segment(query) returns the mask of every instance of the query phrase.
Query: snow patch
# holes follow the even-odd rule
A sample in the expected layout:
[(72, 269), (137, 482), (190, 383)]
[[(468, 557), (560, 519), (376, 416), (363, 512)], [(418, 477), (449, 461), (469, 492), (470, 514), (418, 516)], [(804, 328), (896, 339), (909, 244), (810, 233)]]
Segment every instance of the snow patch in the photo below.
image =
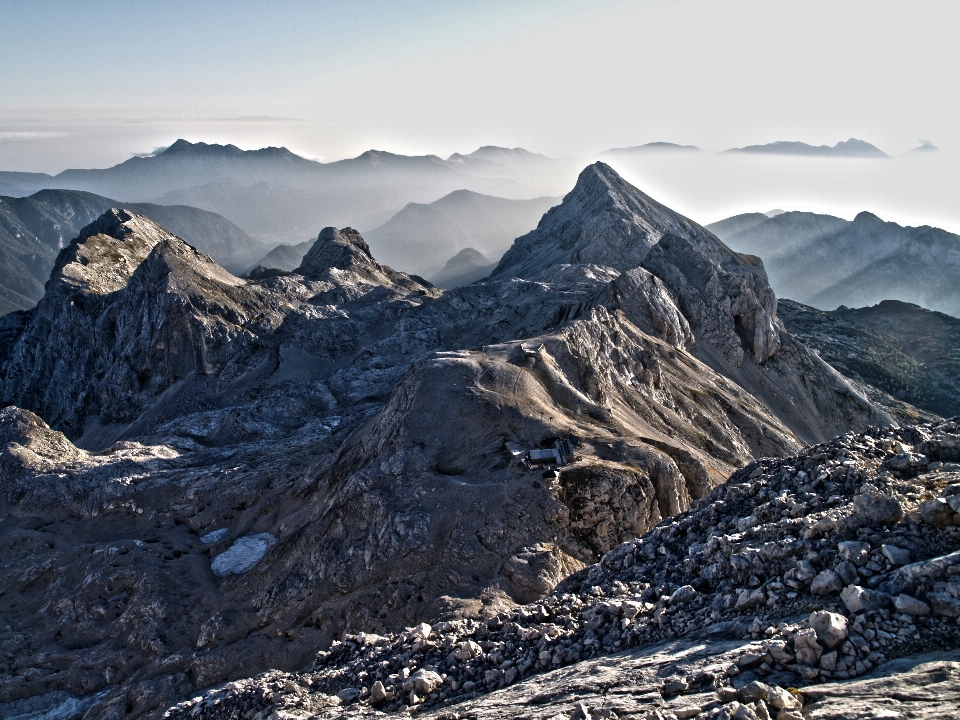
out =
[(228, 532), (228, 528), (221, 528), (208, 533), (200, 537), (200, 541), (205, 544), (212, 544), (216, 543), (222, 539), (224, 535)]
[(225, 577), (230, 574), (243, 574), (252, 569), (262, 558), (268, 549), (276, 543), (276, 537), (270, 533), (260, 533), (242, 537), (236, 540), (229, 549), (212, 560), (211, 569), (216, 576)]

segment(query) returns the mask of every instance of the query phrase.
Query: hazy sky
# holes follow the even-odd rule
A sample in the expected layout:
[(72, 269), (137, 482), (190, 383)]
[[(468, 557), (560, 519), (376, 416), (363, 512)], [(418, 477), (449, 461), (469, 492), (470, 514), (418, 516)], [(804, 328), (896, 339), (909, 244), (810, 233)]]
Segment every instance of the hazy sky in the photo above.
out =
[[(587, 157), (608, 148), (665, 140), (714, 150), (785, 139), (825, 145), (856, 136), (899, 156), (927, 138), (944, 150), (930, 169), (842, 171), (839, 181), (858, 207), (903, 191), (923, 192), (928, 209), (902, 220), (946, 216), (960, 229), (960, 211), (953, 209), (960, 147), (960, 3), (955, 0), (632, 0), (488, 0), (256, 1), (0, 0), (0, 169), (56, 172), (69, 167), (105, 167), (181, 138), (233, 143), (245, 148), (282, 144), (304, 155), (327, 160), (352, 157), (371, 147), (409, 154), (468, 152), (483, 144), (521, 146), (553, 156)], [(719, 205), (749, 206), (752, 196), (726, 197), (724, 188), (754, 187), (757, 200), (794, 204), (810, 200), (795, 189), (820, 182), (788, 168), (776, 176), (715, 162), (700, 179), (668, 173), (656, 181), (682, 205), (709, 216)]]
[(960, 2), (884, 1), (595, 0), (373, 1), (301, 2), (290, 0), (212, 2), (71, 0), (0, 1), (0, 169), (57, 171), (72, 166), (105, 166), (181, 137), (255, 147), (279, 143), (316, 158), (340, 159), (373, 147), (407, 153), (470, 151), (481, 144), (518, 145), (553, 155), (587, 155), (611, 147), (665, 139), (715, 149), (782, 139), (831, 144), (855, 135), (896, 154), (928, 138), (946, 150), (959, 145)]

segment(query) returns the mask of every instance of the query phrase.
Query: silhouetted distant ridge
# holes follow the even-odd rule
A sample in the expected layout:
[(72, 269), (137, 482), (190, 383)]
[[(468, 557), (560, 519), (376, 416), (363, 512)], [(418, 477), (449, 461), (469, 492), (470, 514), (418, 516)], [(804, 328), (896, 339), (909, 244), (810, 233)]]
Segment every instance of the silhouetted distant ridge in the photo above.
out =
[(487, 277), (491, 273), (495, 266), (485, 255), (473, 248), (465, 248), (449, 260), (441, 271), (429, 279), (435, 287), (450, 289), (467, 285)]
[(859, 158), (887, 158), (891, 157), (875, 146), (862, 140), (852, 138), (846, 141), (839, 142), (831, 147), (826, 145), (816, 146), (801, 142), (793, 141), (777, 141), (769, 144), (748, 146), (741, 148), (734, 148), (724, 152), (731, 153), (743, 153), (816, 157)]
[(288, 158), (318, 164), (316, 161), (308, 160), (296, 154), (284, 147), (276, 147), (272, 146), (253, 150), (243, 150), (232, 144), (223, 145), (200, 142), (193, 143), (181, 138), (164, 150), (146, 158), (154, 157), (191, 156), (208, 158), (213, 157), (226, 157), (241, 158), (245, 157), (258, 158)]
[(915, 155), (923, 155), (936, 153), (940, 151), (938, 147), (928, 140), (920, 140), (921, 144), (917, 147), (911, 150), (908, 154)]
[(651, 142), (639, 146), (635, 146), (618, 148), (612, 148), (600, 154), (600, 158), (613, 155), (633, 155), (667, 153), (694, 153), (703, 152), (701, 148), (691, 145), (684, 145), (667, 142)]
[(529, 151), (523, 148), (507, 148), (495, 146), (483, 146), (465, 156), (473, 158), (482, 159), (498, 162), (511, 161), (550, 160), (547, 156)]
[[(460, 188), (495, 197), (520, 200), (558, 195), (572, 183), (579, 169), (574, 159), (555, 160), (521, 148), (482, 147), (466, 155), (454, 155), (446, 160), (435, 155), (405, 155), (373, 148), (355, 157), (331, 162), (321, 162), (304, 158), (280, 146), (247, 151), (231, 144), (195, 142), (182, 138), (151, 154), (133, 157), (109, 168), (69, 169), (55, 176), (0, 171), (0, 195), (23, 197), (45, 188), (85, 191), (120, 200), (123, 204), (149, 202), (164, 205), (188, 205), (221, 214), (264, 243), (296, 245), (323, 226), (379, 228), (410, 203), (430, 204)], [(421, 268), (424, 273), (439, 270), (440, 262), (469, 244), (494, 257), (504, 251), (505, 239), (498, 234), (496, 253), (490, 245), (459, 242), (430, 258), (430, 267)], [(518, 231), (527, 231), (532, 226), (525, 223)]]

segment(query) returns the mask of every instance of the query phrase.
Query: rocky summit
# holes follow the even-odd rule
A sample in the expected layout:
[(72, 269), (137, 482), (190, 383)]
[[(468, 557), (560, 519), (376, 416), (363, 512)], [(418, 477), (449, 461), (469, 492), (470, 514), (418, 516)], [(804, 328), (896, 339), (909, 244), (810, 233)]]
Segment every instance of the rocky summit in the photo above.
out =
[[(558, 665), (556, 679), (602, 671), (605, 654), (630, 648), (638, 677), (664, 677), (651, 663), (701, 633), (722, 633), (685, 651), (707, 660), (760, 641), (782, 641), (795, 658), (804, 613), (843, 611), (836, 590), (879, 605), (856, 632), (870, 643), (896, 619), (883, 599), (902, 594), (869, 582), (889, 570), (872, 536), (922, 562), (950, 549), (950, 493), (933, 504), (940, 526), (913, 519), (952, 471), (952, 424), (900, 430), (857, 386), (785, 330), (760, 260), (733, 252), (704, 228), (657, 203), (599, 163), (584, 170), (573, 190), (506, 254), (490, 279), (447, 292), (379, 263), (356, 230), (324, 228), (296, 270), (254, 280), (235, 277), (174, 234), (126, 209), (108, 210), (60, 252), (38, 307), (0, 318), (0, 518), (4, 588), (0, 589), (0, 713), (5, 717), (160, 717), (166, 712), (273, 713), (294, 696), (305, 698), (295, 713), (358, 712), (434, 707), (512, 683)], [(833, 668), (774, 656), (747, 668), (774, 694), (784, 672), (839, 681), (881, 660), (850, 639)], [(950, 573), (901, 592), (935, 611), (951, 596)], [(840, 538), (870, 545), (854, 577), (829, 553)], [(754, 714), (790, 701), (747, 693), (735, 700)], [(867, 536), (842, 519), (848, 504), (871, 517)], [(807, 589), (827, 569), (839, 578), (823, 596)], [(908, 632), (951, 638), (942, 626), (922, 621)], [(706, 685), (686, 680), (664, 691), (676, 696)], [(544, 689), (535, 706), (565, 713)], [(843, 455), (821, 444), (843, 435)], [(580, 715), (606, 711), (585, 698)], [(778, 620), (753, 634), (753, 618)]]

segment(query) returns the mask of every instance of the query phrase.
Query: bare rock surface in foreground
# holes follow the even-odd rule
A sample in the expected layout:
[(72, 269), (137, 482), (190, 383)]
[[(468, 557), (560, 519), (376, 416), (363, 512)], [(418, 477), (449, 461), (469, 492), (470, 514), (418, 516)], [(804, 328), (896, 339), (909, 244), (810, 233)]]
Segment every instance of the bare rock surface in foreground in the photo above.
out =
[(227, 685), (172, 709), (166, 717), (369, 717), (402, 710), (440, 718), (530, 717), (744, 718), (877, 717), (950, 717), (960, 694), (960, 516), (951, 503), (960, 493), (960, 424), (954, 420), (938, 425), (851, 433), (787, 459), (753, 462), (688, 510), (605, 555), (601, 562), (572, 575), (541, 601), (503, 611), (483, 622), (467, 620), (418, 625), (396, 635), (348, 635), (318, 656), (313, 668), (294, 675), (273, 673)]

